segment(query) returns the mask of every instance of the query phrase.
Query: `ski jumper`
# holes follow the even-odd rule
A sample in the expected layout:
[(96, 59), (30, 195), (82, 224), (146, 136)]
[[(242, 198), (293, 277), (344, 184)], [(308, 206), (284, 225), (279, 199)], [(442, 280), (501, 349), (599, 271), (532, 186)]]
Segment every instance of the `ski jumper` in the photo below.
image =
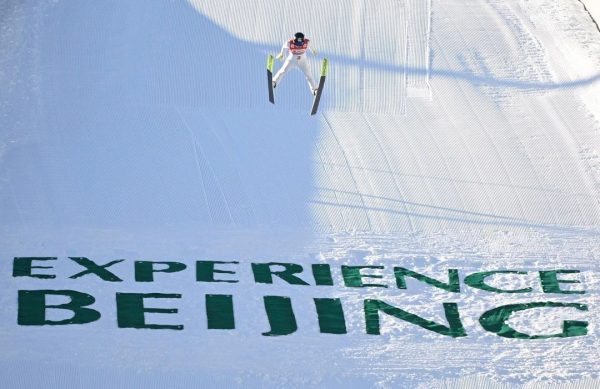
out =
[(306, 38), (302, 43), (302, 45), (296, 45), (295, 40), (291, 39), (283, 44), (280, 53), (281, 57), (287, 49), (289, 53), (282, 66), (272, 79), (276, 84), (292, 67), (298, 67), (304, 74), (311, 90), (313, 93), (318, 87), (318, 85), (311, 74), (310, 65), (306, 57), (306, 53), (309, 48), (310, 41)]

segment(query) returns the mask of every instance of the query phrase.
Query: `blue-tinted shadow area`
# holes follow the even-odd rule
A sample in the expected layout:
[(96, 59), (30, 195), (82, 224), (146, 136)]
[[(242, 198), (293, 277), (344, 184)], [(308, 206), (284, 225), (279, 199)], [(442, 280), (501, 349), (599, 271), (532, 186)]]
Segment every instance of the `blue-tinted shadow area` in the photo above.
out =
[(36, 79), (35, 85), (22, 74), (23, 84), (33, 86), (11, 95), (12, 106), (7, 125), (15, 127), (26, 117), (32, 118), (27, 137), (16, 136), (4, 145), (2, 160), (2, 227), (8, 230), (17, 228), (41, 231), (63, 231), (75, 238), (79, 231), (99, 230), (136, 235), (148, 231), (160, 232), (164, 239), (192, 231), (241, 230), (291, 230), (305, 228), (310, 222), (307, 205), (312, 185), (311, 168), (311, 151), (318, 121), (308, 115), (309, 99), (305, 110), (286, 111), (270, 106), (267, 100), (265, 60), (267, 50), (236, 39), (184, 2), (97, 1), (47, 3), (29, 48), (13, 60), (30, 63)]

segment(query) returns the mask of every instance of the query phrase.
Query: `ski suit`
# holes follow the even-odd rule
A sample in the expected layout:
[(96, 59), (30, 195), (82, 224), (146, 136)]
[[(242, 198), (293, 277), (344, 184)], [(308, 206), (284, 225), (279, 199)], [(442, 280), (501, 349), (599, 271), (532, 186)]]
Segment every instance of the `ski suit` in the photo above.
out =
[[(310, 65), (306, 56), (306, 52), (309, 48), (310, 40), (305, 38), (302, 45), (296, 45), (294, 39), (290, 39), (284, 43), (278, 56), (282, 56), (287, 49), (289, 53), (282, 66), (272, 79), (276, 84), (292, 67), (297, 67), (302, 70), (308, 82), (310, 88), (313, 93), (318, 87), (318, 85), (311, 74)], [(310, 50), (314, 53), (316, 52), (311, 48)]]

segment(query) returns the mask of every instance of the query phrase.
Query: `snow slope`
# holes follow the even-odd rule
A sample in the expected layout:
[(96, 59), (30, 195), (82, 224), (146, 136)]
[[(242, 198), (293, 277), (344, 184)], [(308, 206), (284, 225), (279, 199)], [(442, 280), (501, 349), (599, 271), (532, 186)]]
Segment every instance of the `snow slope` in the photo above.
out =
[[(243, 386), (341, 385), (438, 387), (461, 385), (500, 387), (553, 384), (598, 386), (598, 342), (600, 186), (600, 34), (579, 1), (521, 0), (361, 0), (293, 2), (222, 0), (95, 2), (8, 0), (0, 4), (0, 275), (0, 346), (0, 375), (10, 386), (69, 385), (92, 381), (94, 386), (234, 385)], [(419, 292), (401, 296), (395, 288), (348, 289), (339, 281), (339, 265), (405, 266), (443, 279), (449, 268), (459, 268), (462, 275), (482, 270), (579, 269), (587, 294), (551, 296), (557, 301), (589, 304), (589, 313), (561, 309), (541, 320), (538, 313), (513, 318), (518, 328), (552, 334), (564, 319), (590, 321), (587, 337), (530, 341), (506, 340), (483, 331), (476, 320), (482, 312), (497, 305), (546, 299), (539, 288), (516, 297), (468, 289), (458, 296), (415, 285)], [(308, 116), (311, 98), (299, 72), (292, 72), (277, 86), (275, 107), (266, 102), (265, 60), (295, 31), (304, 31), (331, 66), (319, 116)], [(83, 326), (26, 327), (17, 325), (17, 289), (76, 289), (95, 295), (102, 320)], [(382, 336), (365, 335), (361, 304), (364, 298), (379, 298), (443, 323), (442, 301), (459, 302), (468, 338), (449, 339), (387, 317)], [(120, 329), (115, 326), (115, 292), (182, 293), (177, 318), (161, 320), (186, 324), (182, 332)], [(252, 284), (251, 261), (332, 264), (337, 282), (332, 288)], [(268, 326), (261, 303), (265, 294), (292, 296), (299, 329), (293, 336), (262, 337)], [(313, 297), (344, 298), (348, 336), (319, 335), (312, 304)], [(234, 294), (237, 324), (236, 331), (206, 331), (203, 294)], [(237, 285), (195, 283), (192, 266), (196, 260), (239, 261)], [(102, 263), (122, 258), (128, 261), (117, 265), (124, 282), (115, 284), (89, 276), (74, 280), (67, 277), (80, 270), (66, 257), (88, 257)], [(179, 261), (189, 266), (185, 273), (168, 275), (150, 286), (134, 282), (132, 262), (138, 260)], [(13, 257), (58, 256), (53, 280), (13, 277)], [(510, 288), (535, 281), (531, 272), (524, 281), (508, 276), (494, 281)], [(392, 286), (394, 276), (387, 270), (380, 281)]]

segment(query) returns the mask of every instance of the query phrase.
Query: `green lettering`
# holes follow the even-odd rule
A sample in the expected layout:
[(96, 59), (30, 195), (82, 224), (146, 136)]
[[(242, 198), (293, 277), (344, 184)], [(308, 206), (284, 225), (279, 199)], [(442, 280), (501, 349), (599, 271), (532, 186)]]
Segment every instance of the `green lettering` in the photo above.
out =
[(312, 270), (314, 279), (317, 286), (330, 286), (334, 285), (331, 272), (330, 265), (328, 264), (312, 264)]
[(361, 274), (361, 269), (383, 269), (383, 266), (348, 266), (342, 265), (341, 268), (345, 286), (350, 287), (380, 287), (387, 288), (387, 285), (379, 284), (363, 284), (362, 277), (382, 279), (384, 276), (373, 274)]
[(215, 282), (236, 283), (240, 281), (234, 280), (216, 280), (214, 276), (215, 273), (226, 274), (235, 274), (235, 272), (226, 270), (215, 269), (215, 264), (240, 264), (236, 261), (229, 262), (217, 261), (196, 261), (196, 280), (200, 282)]
[(235, 329), (233, 302), (232, 295), (217, 295), (209, 294), (205, 296), (206, 306), (206, 310), (208, 329)]
[(33, 261), (52, 261), (58, 259), (55, 257), (15, 257), (13, 263), (13, 277), (28, 277), (44, 279), (52, 279), (56, 277), (55, 275), (47, 274), (32, 274), (32, 269), (51, 269), (51, 266), (33, 266)]
[(75, 279), (83, 276), (87, 274), (95, 274), (103, 280), (113, 282), (119, 282), (123, 280), (121, 279), (111, 272), (105, 269), (117, 263), (125, 261), (123, 259), (119, 260), (112, 261), (104, 265), (99, 265), (92, 261), (86, 258), (82, 257), (69, 257), (69, 258), (87, 269), (70, 277), (71, 279)]
[(585, 294), (585, 291), (581, 290), (562, 290), (560, 287), (560, 283), (572, 283), (570, 284), (580, 283), (580, 280), (570, 280), (558, 279), (558, 274), (577, 274), (581, 272), (578, 270), (555, 270), (551, 271), (539, 271), (540, 278), (542, 287), (544, 293), (571, 294)]
[(450, 326), (448, 327), (425, 319), (379, 300), (374, 300), (368, 299), (364, 301), (364, 310), (366, 322), (366, 328), (367, 334), (380, 335), (380, 329), (379, 310), (397, 318), (419, 326), (427, 330), (432, 331), (445, 336), (450, 336), (454, 338), (467, 336), (466, 332), (462, 324), (459, 315), (457, 303), (443, 303), (446, 318)]
[[(176, 262), (164, 262), (142, 261), (136, 261), (134, 265), (135, 271), (135, 282), (154, 282), (154, 273), (158, 272), (171, 273), (178, 272), (186, 269), (186, 265), (182, 263)], [(163, 265), (167, 267), (160, 269), (156, 269), (154, 265)]]
[(320, 331), (321, 333), (338, 334), (347, 334), (344, 313), (340, 299), (336, 298), (314, 298), (315, 305), (317, 313)]
[(294, 313), (292, 307), (290, 297), (272, 296), (264, 296), (264, 304), (271, 330), (268, 332), (262, 333), (263, 336), (276, 336), (289, 335), (297, 330), (297, 325)]
[(460, 291), (460, 284), (458, 270), (456, 269), (448, 269), (448, 283), (445, 283), (416, 272), (407, 269), (402, 267), (394, 267), (394, 272), (398, 289), (407, 289), (405, 277), (408, 276), (430, 285), (450, 292), (459, 293)]
[(481, 315), (479, 322), (485, 330), (495, 333), (502, 337), (516, 339), (539, 339), (558, 338), (582, 336), (587, 334), (587, 322), (579, 321), (563, 321), (561, 333), (550, 335), (531, 335), (518, 332), (511, 327), (506, 323), (514, 312), (537, 308), (562, 307), (568, 307), (583, 311), (587, 311), (588, 307), (582, 304), (572, 303), (540, 302), (533, 303), (513, 304), (498, 307), (487, 311)]
[[(277, 276), (292, 285), (309, 285), (308, 283), (293, 274), (301, 273), (303, 269), (301, 265), (290, 263), (278, 263), (272, 262), (270, 263), (252, 263), (252, 268), (254, 276), (255, 282), (259, 283), (272, 284), (273, 282), (273, 275)], [(271, 270), (271, 266), (280, 266), (284, 267), (284, 270), (276, 271)]]
[(532, 287), (522, 288), (524, 289), (509, 290), (496, 288), (486, 284), (485, 281), (487, 277), (497, 274), (513, 274), (526, 275), (527, 272), (518, 271), (503, 270), (499, 270), (495, 271), (490, 271), (474, 273), (464, 278), (464, 282), (471, 287), (491, 292), (500, 293), (527, 293), (532, 292)]
[(146, 324), (144, 313), (164, 313), (168, 314), (177, 313), (178, 309), (152, 308), (148, 308), (144, 306), (144, 299), (148, 298), (161, 299), (177, 299), (181, 298), (181, 294), (173, 294), (151, 293), (147, 294), (129, 293), (116, 293), (117, 315), (118, 328), (154, 329), (164, 329), (181, 330), (185, 327), (182, 325)]
[[(99, 312), (93, 309), (84, 307), (91, 305), (95, 302), (95, 298), (88, 294), (70, 290), (18, 290), (18, 324), (31, 326), (52, 325), (81, 324), (86, 324), (97, 320), (102, 316)], [(59, 309), (73, 311), (73, 318), (62, 320), (46, 320), (46, 314), (47, 309)], [(66, 296), (71, 300), (67, 303), (54, 305), (46, 305), (46, 295)]]

